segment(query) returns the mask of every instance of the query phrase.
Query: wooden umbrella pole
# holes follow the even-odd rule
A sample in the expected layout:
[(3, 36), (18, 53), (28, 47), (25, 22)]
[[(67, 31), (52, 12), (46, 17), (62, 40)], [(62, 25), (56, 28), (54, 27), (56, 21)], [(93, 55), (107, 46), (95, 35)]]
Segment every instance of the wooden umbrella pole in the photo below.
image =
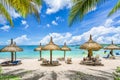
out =
[(90, 56), (90, 50), (88, 50), (88, 59)]
[(13, 62), (14, 56), (14, 52), (11, 52), (11, 62)]
[(15, 62), (16, 60), (16, 51), (15, 53)]
[(111, 50), (111, 55), (114, 56), (113, 54), (113, 50)]
[(65, 50), (64, 53), (64, 59), (65, 61), (66, 52)]
[(52, 50), (50, 50), (50, 64), (52, 64)]
[(41, 54), (41, 50), (40, 52), (40, 61), (42, 56)]
[(88, 50), (88, 58), (92, 59), (90, 58), (93, 56), (92, 51), (93, 50)]

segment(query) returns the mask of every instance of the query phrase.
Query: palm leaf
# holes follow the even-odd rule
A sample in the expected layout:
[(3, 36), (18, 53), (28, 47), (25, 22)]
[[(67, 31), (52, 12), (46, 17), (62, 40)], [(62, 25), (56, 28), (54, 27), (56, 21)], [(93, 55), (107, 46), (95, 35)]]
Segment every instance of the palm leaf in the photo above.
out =
[(119, 0), (115, 6), (113, 8), (108, 15), (109, 16), (110, 16), (115, 13), (119, 8), (120, 10), (120, 0)]
[(11, 17), (6, 9), (2, 3), (0, 3), (0, 14), (4, 15), (7, 20), (9, 21), (11, 26), (13, 26), (12, 18)]
[(79, 17), (80, 19), (81, 21), (85, 15), (89, 12), (93, 10), (96, 6), (101, 4), (102, 3), (106, 1), (107, 0), (91, 0), (93, 1), (89, 0), (74, 0), (73, 4), (74, 4), (72, 8), (71, 9), (68, 21), (69, 21), (69, 26), (71, 26), (75, 20), (75, 19)]
[[(4, 8), (4, 11), (6, 9), (7, 12), (7, 10), (8, 9), (12, 7), (13, 8), (17, 11), (15, 12), (17, 12), (22, 16), (25, 18), (26, 18), (28, 14), (34, 13), (37, 18), (38, 21), (40, 21), (39, 10), (38, 11), (39, 8), (37, 7), (40, 7), (42, 2), (41, 0), (0, 0), (0, 2), (2, 6), (3, 7), (0, 7), (1, 8), (5, 7)], [(14, 23), (11, 24), (11, 20), (13, 19), (10, 20), (11, 17), (9, 16), (5, 16), (10, 23), (12, 26), (13, 24)], [(0, 12), (4, 12), (2, 11), (0, 10)], [(9, 14), (8, 11), (7, 13)], [(8, 7), (7, 8), (7, 9), (5, 8)], [(4, 15), (6, 15), (5, 13)]]

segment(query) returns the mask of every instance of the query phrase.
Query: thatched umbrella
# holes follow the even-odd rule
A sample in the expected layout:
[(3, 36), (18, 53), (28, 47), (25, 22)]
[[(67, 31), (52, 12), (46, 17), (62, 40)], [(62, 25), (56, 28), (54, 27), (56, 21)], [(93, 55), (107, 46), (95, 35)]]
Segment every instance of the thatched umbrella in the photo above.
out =
[(40, 61), (42, 57), (41, 50), (42, 52), (42, 49), (41, 42), (39, 46), (40, 47), (35, 48), (34, 51), (39, 51), (40, 53)]
[(2, 52), (11, 52), (11, 62), (15, 61), (14, 60), (14, 52), (18, 52), (23, 51), (23, 49), (18, 47), (17, 45), (16, 47), (16, 43), (13, 43), (13, 39), (11, 39), (11, 44), (5, 47), (0, 50)]
[(16, 52), (20, 51), (18, 52), (23, 51), (23, 49), (17, 46), (15, 41), (14, 44), (13, 44), (17, 51), (15, 52), (15, 59), (16, 61)]
[(61, 49), (63, 52), (64, 50), (64, 59), (65, 61), (66, 51), (71, 51), (71, 49), (65, 45), (67, 44), (65, 42), (64, 45)]
[(52, 50), (60, 50), (60, 47), (58, 45), (54, 44), (53, 39), (52, 41), (52, 37), (51, 36), (50, 41), (44, 48), (43, 46), (43, 50), (50, 50), (50, 64), (52, 64)]
[(108, 46), (103, 49), (111, 50), (111, 55), (113, 55), (113, 50), (120, 50), (120, 47), (116, 46), (115, 43), (114, 45), (112, 40), (111, 45)]
[(95, 51), (101, 49), (103, 47), (101, 45), (92, 40), (92, 36), (91, 34), (89, 40), (82, 45), (81, 44), (80, 49), (84, 49), (88, 50), (88, 57), (91, 58), (92, 54), (93, 56), (92, 51), (95, 50)]

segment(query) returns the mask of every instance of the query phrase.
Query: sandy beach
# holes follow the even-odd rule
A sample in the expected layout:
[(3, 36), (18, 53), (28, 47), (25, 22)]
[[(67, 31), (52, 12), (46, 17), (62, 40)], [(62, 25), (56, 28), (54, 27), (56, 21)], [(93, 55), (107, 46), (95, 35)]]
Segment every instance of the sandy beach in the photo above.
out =
[[(67, 73), (71, 73), (69, 72), (72, 71), (83, 72), (83, 73), (92, 75), (97, 76), (108, 78), (109, 80), (113, 80), (112, 76), (113, 78), (112, 74), (118, 65), (119, 67), (120, 65), (120, 57), (117, 57), (117, 58), (113, 60), (114, 59), (105, 59), (101, 58), (102, 62), (105, 65), (103, 66), (88, 66), (79, 64), (81, 59), (72, 59), (72, 64), (67, 64), (63, 61), (60, 61), (61, 65), (59, 66), (43, 66), (41, 65), (42, 61), (38, 61), (38, 59), (20, 59), (22, 60), (22, 64), (20, 65), (15, 66), (3, 67), (2, 68), (4, 72), (4, 73), (17, 74), (19, 73), (29, 71), (27, 72), (32, 71), (30, 72), (34, 71), (32, 72), (37, 73), (41, 72), (39, 73), (49, 74), (52, 72), (55, 72), (57, 75), (58, 80), (60, 79), (58, 78), (63, 78), (61, 79), (60, 80), (69, 80), (71, 79), (64, 77), (67, 75), (63, 75), (63, 74)], [(25, 77), (33, 77), (31, 76), (24, 76), (26, 75), (22, 76), (23, 80), (24, 80)], [(0, 62), (5, 61), (5, 59), (0, 59)], [(39, 79), (42, 80), (46, 80), (44, 79)], [(25, 74), (28, 75), (28, 74), (29, 73)], [(62, 74), (62, 75), (60, 75), (58, 74)], [(40, 75), (42, 74), (38, 74)], [(52, 80), (51, 78), (50, 80)]]

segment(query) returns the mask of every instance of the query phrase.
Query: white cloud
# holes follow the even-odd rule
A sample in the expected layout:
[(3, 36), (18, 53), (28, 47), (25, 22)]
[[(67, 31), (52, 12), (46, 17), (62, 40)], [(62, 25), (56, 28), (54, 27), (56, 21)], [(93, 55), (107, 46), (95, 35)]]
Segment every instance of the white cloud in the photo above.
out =
[[(10, 7), (10, 8), (7, 9), (9, 13), (13, 20), (14, 19), (20, 17), (21, 17), (14, 9)], [(0, 15), (0, 24), (1, 24), (5, 25), (7, 22), (6, 18), (2, 15)]]
[(10, 14), (12, 18), (16, 18), (21, 17), (20, 14), (19, 14), (14, 10), (16, 9), (10, 8), (9, 7), (8, 11)]
[(113, 22), (113, 20), (111, 19), (107, 19), (104, 25), (104, 26), (109, 27), (110, 27)]
[[(112, 39), (114, 42), (115, 43), (120, 43), (120, 26), (116, 27), (114, 26), (110, 26), (111, 23), (107, 24), (107, 25), (105, 25), (107, 21), (107, 23), (108, 23), (108, 21), (116, 23), (112, 20), (110, 21), (111, 20), (107, 19), (104, 25), (104, 26), (100, 26), (92, 27), (90, 30), (83, 33), (82, 34), (73, 36), (71, 33), (50, 33), (50, 34), (45, 36), (40, 42), (43, 44), (45, 44), (49, 42), (50, 36), (52, 36), (55, 43), (58, 44), (64, 44), (62, 43), (67, 42), (67, 44), (80, 44), (85, 42), (88, 41), (90, 33), (91, 35), (92, 33), (92, 36), (93, 40), (99, 43), (104, 43), (102, 44), (107, 43), (111, 43)], [(109, 28), (108, 26), (109, 24)]]
[(8, 31), (10, 28), (10, 26), (6, 25), (4, 25), (4, 26), (0, 28), (1, 30)]
[(28, 35), (23, 35), (21, 36), (14, 39), (14, 40), (17, 44), (21, 44), (25, 42), (25, 41), (29, 41), (30, 39), (26, 36)]
[(28, 23), (24, 20), (21, 21), (23, 25), (27, 24)]
[(57, 26), (59, 24), (57, 22), (53, 20), (52, 23), (52, 24)]
[(64, 44), (64, 42), (66, 42), (71, 38), (72, 34), (67, 32), (68, 33), (51, 33), (45, 36), (40, 42), (43, 44), (47, 44), (49, 42), (50, 38), (51, 35), (53, 37), (53, 41), (57, 44)]
[(112, 39), (115, 43), (120, 43), (120, 33), (119, 35), (120, 30), (120, 26), (118, 27), (112, 26), (111, 24), (115, 21), (108, 19), (107, 19), (104, 25), (105, 26), (99, 26), (91, 28), (89, 31), (85, 32), (82, 34), (77, 36), (73, 36), (71, 40), (70, 39), (69, 43), (74, 44), (75, 43), (79, 43), (80, 41), (83, 42), (88, 40), (90, 34), (94, 35), (93, 36), (93, 39), (98, 42), (101, 43), (111, 43)]
[(25, 25), (25, 29), (27, 29), (29, 26), (25, 20), (22, 20), (21, 23), (23, 25)]
[(60, 19), (62, 17), (57, 16), (56, 19), (56, 21)]
[(6, 22), (5, 16), (4, 18), (1, 14), (0, 16), (0, 24), (3, 24), (3, 26)]
[(65, 20), (59, 16), (57, 16), (56, 18), (56, 22), (57, 21), (63, 22)]
[(25, 26), (25, 28), (26, 30), (29, 26), (27, 23)]
[(64, 8), (69, 8), (73, 5), (72, 4), (71, 0), (44, 0), (45, 2), (48, 6), (46, 13), (47, 14), (55, 13), (58, 12), (58, 11), (63, 9)]
[(50, 27), (50, 24), (45, 25), (48, 27)]

